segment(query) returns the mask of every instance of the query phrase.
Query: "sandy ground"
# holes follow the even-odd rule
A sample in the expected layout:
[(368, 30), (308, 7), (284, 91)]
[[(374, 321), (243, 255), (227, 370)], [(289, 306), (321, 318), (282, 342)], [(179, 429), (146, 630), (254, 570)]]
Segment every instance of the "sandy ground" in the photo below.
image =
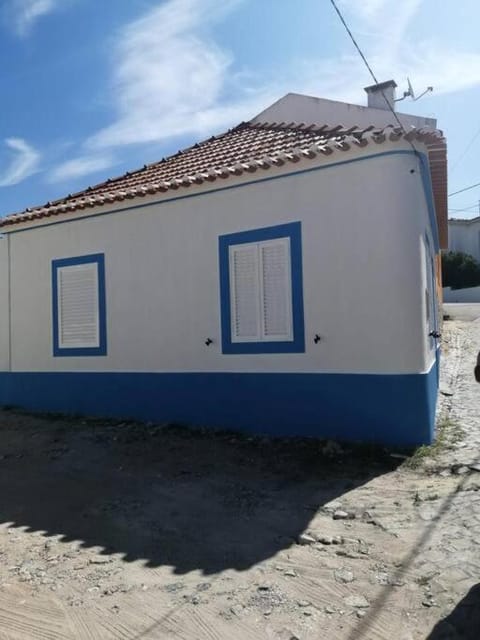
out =
[(260, 640), (409, 640), (480, 639), (480, 465), (480, 385), (474, 385), (471, 366), (480, 338), (480, 323), (456, 319), (445, 324), (444, 367), (439, 415), (443, 446), (406, 461), (383, 450), (341, 448), (331, 443), (281, 442), (172, 428), (30, 416), (12, 411), (0, 411), (0, 640), (157, 640)]

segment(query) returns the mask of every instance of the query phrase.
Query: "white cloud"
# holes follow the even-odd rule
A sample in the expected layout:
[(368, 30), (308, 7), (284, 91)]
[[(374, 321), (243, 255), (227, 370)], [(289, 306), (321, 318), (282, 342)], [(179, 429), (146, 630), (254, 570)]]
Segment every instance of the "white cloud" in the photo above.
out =
[[(400, 50), (408, 41), (408, 33), (412, 20), (420, 8), (424, 0), (403, 0), (399, 2), (395, 0), (343, 0), (341, 7), (344, 16), (354, 36), (368, 57), (378, 52), (384, 56), (387, 62), (393, 62), (399, 54)], [(338, 21), (338, 34), (343, 32), (345, 40), (345, 50), (355, 51), (342, 24)]]
[[(395, 79), (399, 86), (399, 95), (407, 88), (405, 79), (409, 76), (418, 94), (430, 86), (434, 87), (434, 96), (461, 91), (480, 84), (480, 54), (453, 46), (441, 39), (415, 38), (412, 34), (413, 21), (424, 0), (343, 0), (341, 7), (355, 37), (379, 81)], [(365, 96), (361, 88), (374, 82), (340, 22), (337, 27), (345, 36), (345, 50), (350, 52), (338, 58), (319, 60), (317, 70), (317, 94), (334, 99), (363, 103)], [(309, 85), (312, 80), (301, 74), (297, 86), (305, 79)]]
[[(91, 148), (100, 149), (135, 143), (151, 142), (186, 133), (202, 133), (222, 126), (236, 116), (240, 111), (244, 112), (253, 98), (245, 94), (229, 104), (224, 98), (225, 90), (232, 81), (230, 67), (232, 61), (230, 55), (216, 46), (204, 33), (205, 23), (219, 17), (217, 0), (172, 0), (150, 11), (140, 19), (127, 26), (120, 35), (114, 57), (116, 61), (112, 89), (117, 117), (111, 125), (95, 134), (88, 143)], [(222, 15), (234, 8), (239, 2), (230, 0), (222, 4)]]
[(402, 16), (407, 15), (413, 15), (417, 10), (424, 0), (402, 0), (402, 3), (395, 0), (342, 0), (340, 7), (344, 13), (371, 24), (376, 24), (378, 28), (385, 29), (396, 29), (402, 27), (401, 20)]
[(37, 20), (43, 16), (57, 9), (61, 5), (60, 0), (12, 0), (10, 11), (12, 17), (14, 29), (18, 35), (23, 36), (28, 34)]
[(341, 0), (340, 5), (340, 9), (346, 9), (366, 20), (370, 20), (378, 17), (379, 14), (389, 2), (389, 0)]
[(20, 138), (9, 138), (5, 140), (6, 146), (14, 152), (13, 157), (8, 167), (2, 172), (0, 172), (0, 187), (11, 186), (19, 183), (37, 171), (40, 159), (40, 154), (24, 140)]
[[(460, 51), (440, 46), (434, 42), (420, 44), (415, 48), (406, 47), (399, 56), (392, 60), (380, 52), (369, 56), (368, 60), (380, 82), (391, 79), (396, 80), (398, 85), (397, 96), (401, 97), (403, 91), (407, 89), (407, 76), (411, 81), (418, 95), (429, 86), (434, 86), (433, 97), (462, 91), (480, 85), (480, 54)], [(317, 62), (315, 76), (299, 73), (299, 77), (292, 79), (289, 90), (357, 104), (365, 104), (366, 96), (362, 88), (374, 83), (360, 58), (352, 54), (343, 56), (335, 60), (324, 59)], [(416, 107), (418, 114), (428, 110), (428, 96)], [(409, 104), (407, 100), (398, 104), (399, 112)], [(310, 61), (303, 66), (311, 67)]]
[[(83, 145), (78, 157), (52, 171), (50, 180), (66, 180), (106, 168), (124, 145), (157, 143), (176, 136), (204, 137), (250, 118), (289, 91), (362, 104), (366, 101), (363, 87), (374, 82), (338, 20), (338, 37), (344, 37), (344, 56), (304, 60), (293, 60), (290, 68), (282, 67), (274, 77), (260, 77), (247, 68), (235, 75), (231, 53), (220, 48), (212, 39), (209, 32), (213, 18), (218, 21), (245, 0), (225, 0), (219, 5), (218, 0), (168, 0), (119, 30), (112, 44), (112, 77), (109, 93), (113, 115), (111, 124), (90, 136)], [(418, 93), (432, 84), (436, 95), (460, 91), (480, 84), (480, 54), (456, 48), (439, 39), (414, 39), (411, 27), (424, 0), (344, 0), (340, 6), (379, 80), (395, 79), (399, 85), (399, 95), (406, 87), (406, 76), (410, 77)]]
[(48, 177), (48, 181), (53, 183), (76, 179), (90, 174), (99, 171), (109, 168), (115, 164), (115, 160), (111, 155), (90, 156), (86, 155), (69, 160), (58, 166), (52, 171)]
[[(434, 42), (424, 42), (413, 48), (408, 48), (402, 52), (402, 56), (395, 60), (392, 66), (394, 76), (400, 79), (404, 79), (408, 76), (414, 81), (417, 92), (423, 91), (427, 86), (434, 85), (435, 95), (459, 92), (476, 86), (480, 84), (480, 54), (460, 51)], [(377, 67), (384, 70), (384, 78), (386, 71), (385, 66), (380, 58), (377, 58)]]
[[(249, 118), (288, 91), (303, 92), (335, 99), (364, 103), (363, 87), (374, 82), (344, 31), (346, 55), (332, 59), (296, 61), (273, 80), (258, 79), (257, 85), (239, 88), (232, 70), (232, 59), (228, 53), (218, 48), (206, 34), (206, 23), (215, 13), (211, 9), (219, 4), (214, 0), (169, 0), (126, 27), (119, 35), (113, 55), (115, 61), (111, 93), (116, 116), (112, 124), (93, 135), (85, 144), (91, 153), (130, 144), (156, 142), (179, 135), (203, 136)], [(420, 91), (434, 83), (437, 93), (455, 91), (478, 83), (480, 74), (477, 55), (446, 50), (444, 43), (412, 42), (408, 35), (411, 24), (423, 0), (344, 0), (342, 7), (349, 23), (367, 31), (361, 43), (380, 81), (393, 78), (401, 85), (409, 75)], [(232, 10), (241, 0), (223, 2), (223, 15)], [(339, 35), (343, 32), (342, 24), (338, 22)]]
[[(394, 67), (403, 50), (409, 46), (408, 31), (412, 20), (424, 0), (403, 0), (399, 2), (395, 0), (344, 0), (342, 4), (346, 18), (361, 48), (365, 53), (377, 77), (381, 74), (371, 58), (381, 58), (382, 67)], [(353, 52), (353, 42), (348, 45), (349, 37), (339, 21), (338, 26), (343, 31), (345, 38), (345, 43)], [(392, 76), (391, 72), (388, 78), (382, 78), (387, 80)], [(360, 57), (356, 54), (360, 62)]]

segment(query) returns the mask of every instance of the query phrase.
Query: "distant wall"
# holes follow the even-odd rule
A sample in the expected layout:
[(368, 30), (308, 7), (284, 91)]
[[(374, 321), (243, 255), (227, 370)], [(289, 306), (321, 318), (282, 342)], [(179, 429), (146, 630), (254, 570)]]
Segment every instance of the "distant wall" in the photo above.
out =
[[(253, 118), (251, 122), (301, 122), (326, 124), (336, 126), (340, 124), (347, 127), (355, 126), (366, 127), (373, 125), (379, 127), (384, 127), (388, 125), (398, 126), (398, 122), (389, 109), (379, 109), (293, 93), (289, 93), (278, 101)], [(425, 127), (436, 128), (437, 123), (436, 119), (406, 114), (398, 113), (396, 114), (403, 126), (407, 128), (414, 127), (418, 128)]]
[(449, 287), (445, 287), (443, 290), (443, 301), (446, 303), (473, 303), (480, 302), (480, 286), (468, 288), (453, 290)]
[(453, 220), (449, 221), (449, 250), (466, 253), (474, 257), (475, 259), (480, 261), (480, 219), (472, 221), (457, 221)]

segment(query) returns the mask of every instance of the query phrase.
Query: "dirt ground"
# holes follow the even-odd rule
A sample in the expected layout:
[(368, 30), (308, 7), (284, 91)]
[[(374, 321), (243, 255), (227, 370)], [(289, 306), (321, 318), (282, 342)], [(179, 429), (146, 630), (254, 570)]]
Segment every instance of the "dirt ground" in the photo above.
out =
[(370, 447), (352, 448), (324, 442), (272, 441), (168, 427), (25, 415), (11, 410), (0, 412), (0, 640), (264, 640), (433, 640), (480, 639), (480, 387), (473, 382), (472, 371), (475, 349), (480, 343), (480, 323), (454, 320), (445, 324), (444, 370), (439, 411), (440, 446), (417, 452), (410, 460)]

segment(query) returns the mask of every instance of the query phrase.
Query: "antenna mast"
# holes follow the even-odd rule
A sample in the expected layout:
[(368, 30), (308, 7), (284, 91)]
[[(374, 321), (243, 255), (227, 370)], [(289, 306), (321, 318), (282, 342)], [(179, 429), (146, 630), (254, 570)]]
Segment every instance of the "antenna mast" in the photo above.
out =
[(395, 102), (402, 101), (408, 97), (410, 97), (412, 101), (417, 101), (421, 99), (426, 94), (433, 91), (433, 86), (428, 86), (425, 91), (424, 91), (418, 96), (416, 96), (412, 85), (409, 78), (407, 76), (407, 81), (408, 89), (403, 93), (403, 97), (396, 99)]

